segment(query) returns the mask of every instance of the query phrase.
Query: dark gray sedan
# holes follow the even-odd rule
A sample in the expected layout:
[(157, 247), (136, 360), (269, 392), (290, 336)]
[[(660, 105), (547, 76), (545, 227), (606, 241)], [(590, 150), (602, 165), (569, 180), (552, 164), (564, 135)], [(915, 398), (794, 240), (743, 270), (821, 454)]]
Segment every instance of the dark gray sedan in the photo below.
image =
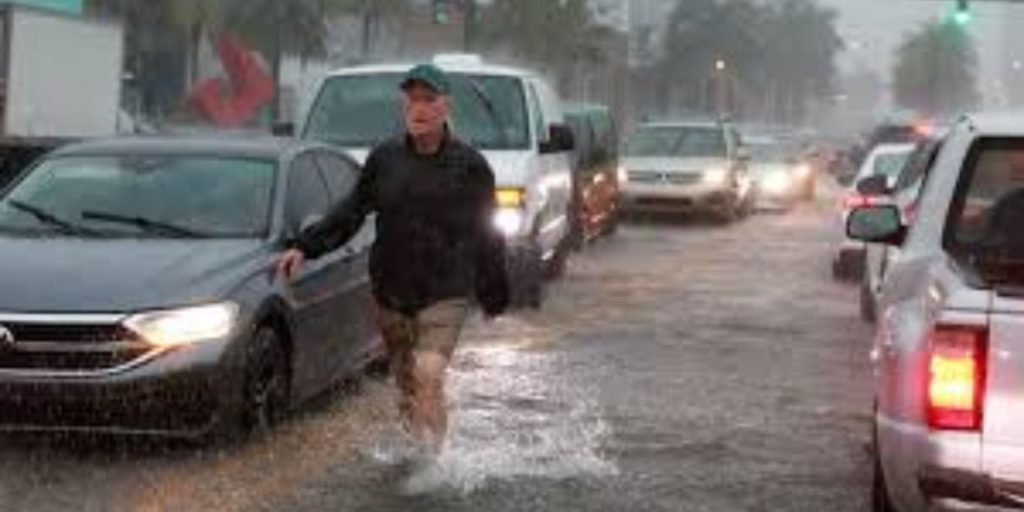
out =
[(0, 195), (0, 429), (75, 430), (203, 436), (210, 433), (267, 427), (291, 406), (318, 393), (382, 356), (381, 343), (374, 327), (367, 261), (373, 235), (371, 222), (345, 249), (308, 265), (293, 283), (283, 283), (274, 273), (275, 258), (299, 230), (322, 217), (330, 205), (353, 191), (360, 168), (346, 155), (327, 146), (275, 139), (241, 140), (133, 139), (82, 144), (62, 149), (39, 161)]

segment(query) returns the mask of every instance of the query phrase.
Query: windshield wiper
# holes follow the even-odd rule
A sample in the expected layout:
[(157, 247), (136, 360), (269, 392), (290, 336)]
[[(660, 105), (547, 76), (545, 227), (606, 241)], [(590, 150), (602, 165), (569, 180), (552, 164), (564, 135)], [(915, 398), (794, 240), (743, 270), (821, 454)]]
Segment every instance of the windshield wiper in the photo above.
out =
[(99, 236), (98, 232), (92, 230), (65, 220), (37, 206), (16, 200), (7, 200), (6, 204), (15, 209), (29, 214), (41, 222), (48, 225), (54, 226), (69, 234), (74, 234), (92, 236)]
[(493, 124), (501, 143), (502, 147), (508, 147), (508, 138), (506, 133), (503, 128), (502, 120), (498, 113), (493, 100), (483, 89), (475, 79), (468, 79), (470, 88), (479, 99)]
[(187, 228), (161, 221), (158, 221), (138, 216), (129, 216), (111, 213), (94, 211), (84, 211), (82, 214), (82, 219), (103, 221), (112, 223), (127, 224), (141, 229), (146, 232), (159, 233), (181, 238), (209, 238), (209, 235)]

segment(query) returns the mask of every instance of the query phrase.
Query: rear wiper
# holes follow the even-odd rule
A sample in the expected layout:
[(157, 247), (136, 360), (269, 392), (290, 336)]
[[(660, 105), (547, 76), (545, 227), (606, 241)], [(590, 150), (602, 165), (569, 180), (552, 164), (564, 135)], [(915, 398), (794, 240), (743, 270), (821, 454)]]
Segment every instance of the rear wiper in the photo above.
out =
[(92, 220), (131, 225), (148, 232), (165, 234), (181, 238), (208, 238), (209, 235), (187, 228), (161, 221), (158, 221), (138, 216), (128, 216), (105, 212), (89, 211), (82, 212), (82, 219)]
[(16, 200), (7, 200), (6, 204), (15, 209), (29, 214), (41, 222), (58, 228), (67, 233), (91, 236), (99, 236), (98, 232), (92, 230), (65, 220), (37, 206)]

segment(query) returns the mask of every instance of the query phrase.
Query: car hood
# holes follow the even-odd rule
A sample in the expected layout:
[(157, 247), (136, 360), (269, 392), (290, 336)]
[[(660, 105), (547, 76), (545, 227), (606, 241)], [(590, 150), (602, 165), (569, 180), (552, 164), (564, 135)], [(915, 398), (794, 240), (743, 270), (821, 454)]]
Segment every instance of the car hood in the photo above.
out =
[(4, 312), (31, 313), (115, 313), (154, 309), (219, 300), (253, 274), (267, 268), (269, 254), (260, 241), (156, 240), (91, 240), (52, 238), (34, 239), (0, 237), (0, 310)]
[(727, 166), (729, 162), (723, 158), (690, 158), (668, 157), (625, 157), (622, 161), (622, 167), (628, 171), (680, 172), (685, 173), (691, 173), (702, 172), (711, 168)]

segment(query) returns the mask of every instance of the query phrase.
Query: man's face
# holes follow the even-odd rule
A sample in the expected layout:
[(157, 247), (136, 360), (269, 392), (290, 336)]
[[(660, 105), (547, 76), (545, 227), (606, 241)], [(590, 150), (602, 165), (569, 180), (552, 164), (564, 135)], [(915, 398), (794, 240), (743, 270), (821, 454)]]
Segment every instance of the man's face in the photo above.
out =
[(449, 105), (448, 98), (428, 86), (418, 83), (412, 83), (404, 91), (404, 111), (406, 127), (409, 134), (415, 137), (443, 133), (444, 127), (449, 115)]

